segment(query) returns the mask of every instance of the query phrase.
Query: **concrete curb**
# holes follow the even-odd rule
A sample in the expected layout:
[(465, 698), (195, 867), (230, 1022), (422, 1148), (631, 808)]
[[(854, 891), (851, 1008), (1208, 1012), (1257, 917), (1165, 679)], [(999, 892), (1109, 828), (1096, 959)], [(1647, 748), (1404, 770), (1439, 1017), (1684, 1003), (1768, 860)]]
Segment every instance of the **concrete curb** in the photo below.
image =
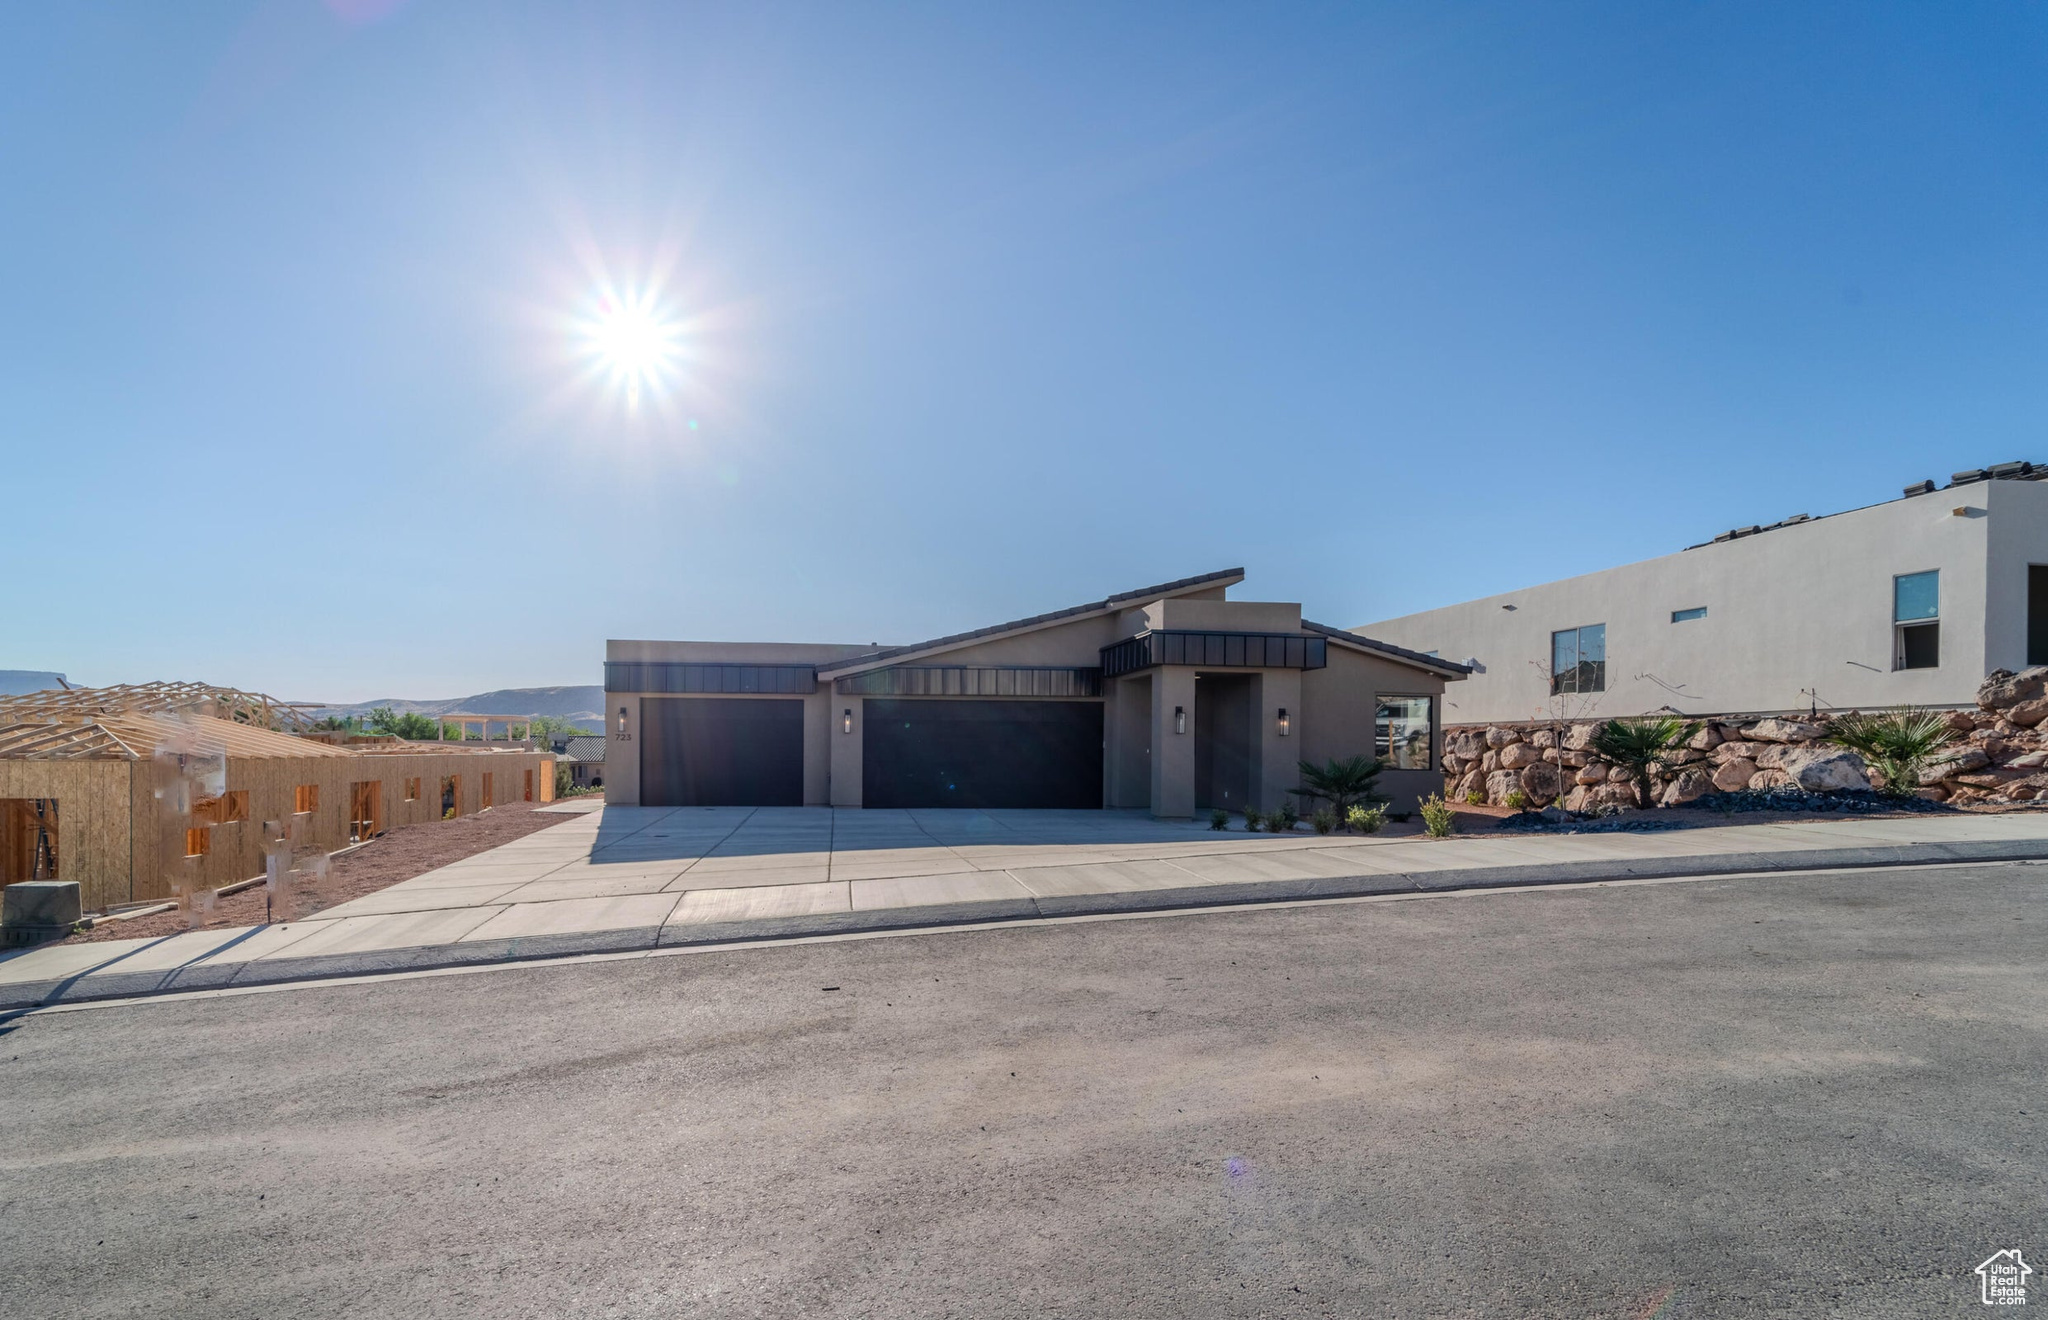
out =
[(1871, 846), (1764, 853), (1732, 853), (1614, 862), (1576, 862), (1199, 885), (1153, 890), (1007, 899), (733, 922), (654, 926), (319, 956), (235, 960), (204, 957), (170, 971), (122, 972), (115, 963), (60, 979), (0, 985), (0, 1014), (46, 1006), (197, 990), (286, 983), (609, 953), (952, 926), (1059, 917), (1209, 908), (1323, 899), (1762, 872), (2048, 859), (2048, 840), (2016, 840)]

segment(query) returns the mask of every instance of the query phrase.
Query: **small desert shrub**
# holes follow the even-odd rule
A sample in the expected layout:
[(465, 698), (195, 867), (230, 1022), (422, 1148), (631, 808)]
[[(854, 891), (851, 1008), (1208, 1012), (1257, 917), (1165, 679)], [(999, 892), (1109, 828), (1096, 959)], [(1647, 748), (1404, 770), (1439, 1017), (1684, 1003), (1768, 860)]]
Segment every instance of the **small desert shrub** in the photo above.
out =
[(1320, 835), (1327, 835), (1333, 832), (1337, 824), (1337, 813), (1329, 808), (1322, 808), (1315, 811), (1311, 819), (1315, 832)]
[(1941, 713), (1910, 707), (1880, 714), (1843, 716), (1832, 723), (1827, 740), (1854, 751), (1883, 776), (1885, 794), (1902, 798), (1913, 794), (1926, 767), (1936, 762), (1957, 737)]
[(1421, 801), (1419, 807), (1428, 837), (1439, 838), (1450, 837), (1455, 827), (1455, 810), (1438, 794), (1433, 794)]
[(1375, 834), (1385, 825), (1387, 817), (1383, 806), (1354, 806), (1348, 814), (1347, 823), (1350, 828), (1364, 834)]
[(1211, 830), (1216, 831), (1226, 830), (1229, 822), (1229, 813), (1222, 809), (1211, 809), (1209, 820)]
[(1509, 791), (1504, 798), (1504, 805), (1518, 812), (1525, 811), (1528, 805), (1528, 798), (1525, 792), (1519, 788)]
[(1276, 832), (1292, 832), (1301, 819), (1297, 810), (1290, 804), (1284, 804), (1267, 816), (1268, 828)]
[(1467, 805), (1478, 806), (1485, 805), (1487, 798), (1484, 790), (1476, 788), (1465, 793), (1464, 800)]
[(1244, 813), (1245, 823), (1246, 832), (1258, 832), (1262, 826), (1263, 817), (1256, 811), (1248, 810)]

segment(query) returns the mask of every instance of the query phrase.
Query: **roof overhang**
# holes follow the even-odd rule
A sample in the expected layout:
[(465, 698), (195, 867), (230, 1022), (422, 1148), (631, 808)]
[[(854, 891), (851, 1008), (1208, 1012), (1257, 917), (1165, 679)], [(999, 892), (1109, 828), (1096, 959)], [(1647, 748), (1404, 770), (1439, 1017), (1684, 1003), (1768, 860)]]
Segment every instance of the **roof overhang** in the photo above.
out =
[(1361, 653), (1407, 665), (1454, 680), (1468, 676), (1472, 671), (1470, 666), (1365, 637), (1359, 634), (1305, 620), (1301, 621), (1303, 629), (1325, 637), (1333, 643)]
[(821, 680), (850, 676), (894, 664), (909, 663), (969, 645), (1001, 640), (1120, 611), (1137, 604), (1235, 585), (1244, 579), (1244, 570), (1240, 567), (1115, 594), (1101, 601), (901, 647), (892, 648), (817, 667), (817, 677)]

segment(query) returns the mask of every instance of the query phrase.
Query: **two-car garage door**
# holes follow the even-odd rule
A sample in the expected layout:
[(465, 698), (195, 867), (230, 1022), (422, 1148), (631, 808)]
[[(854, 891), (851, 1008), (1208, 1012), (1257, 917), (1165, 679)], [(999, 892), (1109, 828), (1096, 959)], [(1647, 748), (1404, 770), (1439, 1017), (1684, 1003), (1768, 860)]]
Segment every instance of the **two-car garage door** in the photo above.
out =
[(919, 700), (870, 698), (866, 701), (862, 767), (864, 805), (871, 808), (946, 807), (991, 808), (1100, 808), (1102, 804), (1103, 705), (1096, 701)]
[[(865, 707), (862, 765), (864, 806), (875, 808), (1101, 808), (1102, 800), (1103, 705), (1096, 701), (868, 698)], [(641, 704), (641, 803), (652, 806), (800, 806), (804, 800), (804, 707), (802, 700), (765, 698), (645, 697)]]

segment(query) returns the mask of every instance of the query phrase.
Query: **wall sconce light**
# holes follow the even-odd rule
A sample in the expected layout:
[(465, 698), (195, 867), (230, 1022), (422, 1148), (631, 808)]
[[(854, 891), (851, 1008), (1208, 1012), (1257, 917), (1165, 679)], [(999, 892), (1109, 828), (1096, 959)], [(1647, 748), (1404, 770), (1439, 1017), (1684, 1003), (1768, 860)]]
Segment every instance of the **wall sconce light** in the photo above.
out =
[(1185, 708), (1177, 705), (1174, 709), (1174, 733), (1179, 734), (1186, 734), (1186, 723)]
[(622, 706), (618, 709), (617, 724), (617, 732), (622, 737), (626, 736), (627, 726), (627, 708)]
[(842, 723), (842, 732), (850, 735), (853, 731), (853, 720), (852, 713), (850, 708), (845, 708), (843, 712)]
[(1278, 710), (1277, 728), (1278, 736), (1287, 737), (1290, 733), (1290, 720), (1288, 710), (1283, 707)]

